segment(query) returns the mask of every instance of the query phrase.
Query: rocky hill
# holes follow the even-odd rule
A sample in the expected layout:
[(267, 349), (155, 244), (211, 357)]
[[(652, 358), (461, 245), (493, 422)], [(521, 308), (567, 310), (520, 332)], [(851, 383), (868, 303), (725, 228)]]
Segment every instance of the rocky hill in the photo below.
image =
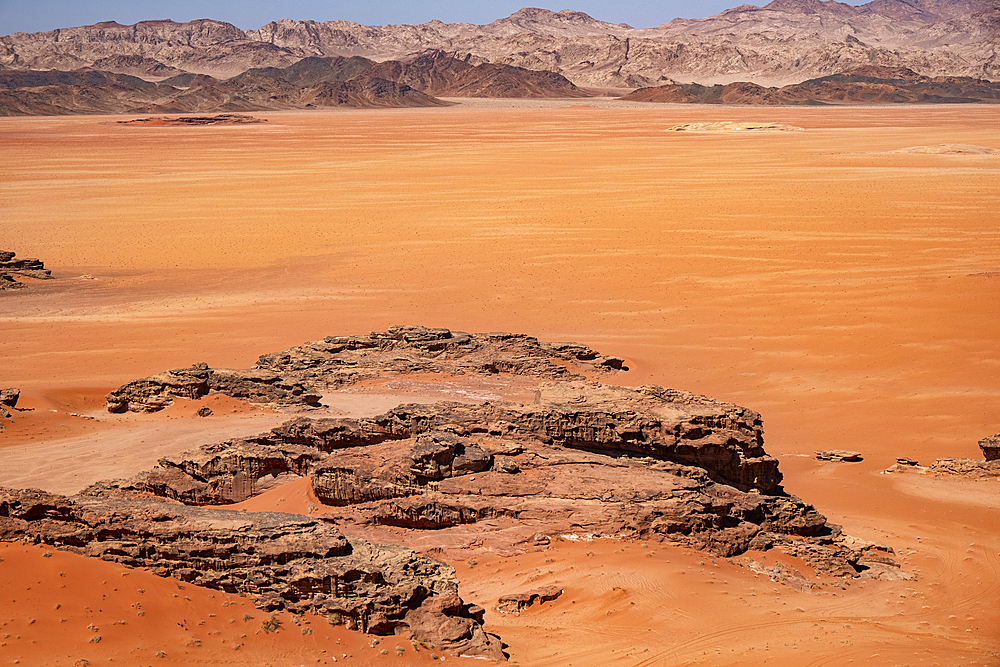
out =
[(122, 73), (167, 76), (171, 68), (226, 78), (256, 67), (285, 67), (305, 57), (360, 56), (378, 61), (406, 59), (428, 50), (442, 50), (474, 66), (485, 62), (560, 73), (578, 86), (645, 87), (676, 81), (708, 84), (750, 81), (763, 85), (782, 85), (825, 76), (867, 65), (908, 68), (927, 76), (961, 76), (992, 79), (1000, 77), (1000, 7), (995, 0), (876, 0), (857, 7), (829, 0), (776, 0), (764, 6), (742, 5), (704, 19), (675, 19), (660, 26), (639, 29), (600, 21), (580, 12), (526, 8), (486, 25), (433, 21), (418, 25), (367, 26), (345, 21), (327, 22), (280, 20), (247, 32), (221, 21), (203, 20), (189, 22), (145, 21), (129, 27), (110, 22), (33, 34), (21, 33), (0, 37), (0, 66), (18, 69), (75, 69), (92, 66)]
[(665, 85), (638, 89), (621, 98), (628, 101), (652, 102), (682, 104), (686, 103), (748, 105), (851, 104), (891, 104), (914, 103), (933, 104), (954, 103), (1000, 103), (1000, 83), (968, 77), (924, 77), (908, 69), (867, 66), (841, 73), (781, 87), (766, 87), (748, 82), (710, 85), (669, 83)]
[[(424, 107), (449, 105), (434, 95), (461, 97), (577, 97), (590, 95), (557, 73), (534, 71), (507, 65), (484, 64), (474, 65), (440, 52), (430, 52), (402, 61), (375, 62), (358, 56), (324, 58), (308, 56), (286, 67), (254, 67), (228, 79), (220, 79), (204, 74), (180, 73), (155, 83), (135, 76), (85, 68), (73, 71), (0, 70), (0, 115), (54, 115), (72, 113), (210, 113), (334, 107)], [(125, 62), (119, 58), (104, 61)]]

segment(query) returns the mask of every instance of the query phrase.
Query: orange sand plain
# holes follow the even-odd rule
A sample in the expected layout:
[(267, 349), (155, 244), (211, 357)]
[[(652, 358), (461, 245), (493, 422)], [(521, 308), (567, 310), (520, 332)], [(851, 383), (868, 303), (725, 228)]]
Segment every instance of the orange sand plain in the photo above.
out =
[[(121, 461), (100, 458), (100, 443), (136, 443), (139, 466), (147, 437), (175, 423), (188, 447), (217, 433), (258, 432), (282, 416), (221, 403), (201, 422), (190, 403), (156, 416), (113, 419), (100, 411), (99, 394), (131, 379), (201, 360), (217, 367), (249, 367), (259, 355), (332, 334), (360, 333), (406, 322), (468, 331), (517, 330), (548, 340), (576, 340), (627, 358), (631, 370), (614, 381), (683, 388), (752, 407), (763, 414), (768, 451), (780, 458), (787, 490), (810, 501), (848, 533), (892, 545), (915, 581), (854, 583), (844, 591), (800, 592), (772, 582), (741, 559), (725, 560), (687, 549), (599, 540), (589, 543), (556, 542), (549, 551), (502, 559), (483, 545), (473, 566), (455, 561), (465, 598), (488, 607), (488, 630), (502, 635), (514, 660), (526, 665), (1000, 665), (1000, 482), (879, 474), (902, 454), (926, 463), (943, 456), (981, 457), (975, 441), (1000, 429), (1000, 157), (890, 152), (915, 145), (966, 144), (1000, 148), (1000, 109), (980, 106), (859, 109), (593, 108), (389, 110), (267, 114), (264, 126), (128, 128), (107, 117), (0, 119), (0, 248), (42, 258), (58, 279), (0, 295), (0, 386), (19, 386), (25, 407), (0, 435), (0, 452), (73, 450), (80, 438), (99, 448), (84, 466), (96, 477), (120, 475)], [(324, 659), (328, 632), (305, 636), (289, 622), (276, 635), (229, 630), (243, 621), (220, 607), (224, 595), (187, 588), (192, 607), (159, 601), (157, 625), (135, 618), (134, 595), (109, 596), (95, 581), (121, 582), (124, 568), (16, 546), (0, 554), (1, 633), (0, 663), (74, 664), (73, 659), (138, 664), (161, 649), (176, 664), (305, 664)], [(498, 594), (551, 583), (565, 587), (563, 598), (513, 617), (491, 611)], [(669, 133), (663, 130), (685, 122), (786, 122), (803, 132)], [(187, 647), (189, 620), (211, 613), (222, 634)], [(866, 459), (853, 465), (818, 462), (811, 452), (827, 448), (858, 449)], [(139, 627), (90, 643), (86, 624), (111, 628), (120, 619)], [(148, 577), (144, 601), (177, 585), (133, 571), (125, 579)], [(11, 470), (8, 459), (2, 477), (43, 483), (46, 471)], [(338, 633), (366, 655), (380, 661), (368, 637)], [(61, 585), (80, 589), (60, 603)], [(386, 665), (418, 660), (391, 654)], [(307, 492), (285, 493), (304, 506)], [(75, 625), (60, 631), (60, 613)], [(76, 605), (70, 617), (54, 607)]]

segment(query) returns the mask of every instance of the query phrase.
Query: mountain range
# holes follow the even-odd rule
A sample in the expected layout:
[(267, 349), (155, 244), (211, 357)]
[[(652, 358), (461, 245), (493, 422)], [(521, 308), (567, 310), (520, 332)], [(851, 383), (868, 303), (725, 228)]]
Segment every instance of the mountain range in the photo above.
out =
[(0, 37), (0, 67), (17, 70), (71, 70), (90, 68), (154, 80), (166, 79), (184, 72), (228, 79), (254, 68), (285, 68), (306, 57), (360, 57), (373, 61), (406, 61), (428, 51), (440, 51), (469, 66), (503, 65), (558, 73), (577, 86), (596, 88), (637, 88), (696, 82), (707, 85), (746, 81), (765, 86), (783, 86), (867, 66), (908, 69), (927, 77), (953, 76), (1000, 79), (1000, 0), (874, 0), (858, 7), (829, 0), (775, 0), (764, 6), (742, 5), (704, 19), (676, 19), (656, 27), (636, 29), (630, 26), (599, 21), (581, 12), (526, 8), (486, 25), (434, 21), (417, 25), (366, 26), (346, 21), (277, 20), (255, 30), (244, 30), (225, 22), (206, 19), (182, 23), (165, 20), (142, 22), (128, 26), (110, 22), (38, 33), (18, 33)]
[(436, 96), (512, 98), (581, 97), (593, 94), (580, 89), (559, 74), (490, 63), (472, 64), (438, 51), (429, 51), (406, 60), (377, 62), (357, 56), (324, 58), (308, 56), (286, 67), (256, 67), (224, 80), (205, 74), (182, 73), (154, 82), (132, 75), (86, 68), (71, 71), (49, 70), (0, 70), (0, 115), (58, 115), (76, 113), (209, 113), (335, 107), (383, 107), (444, 106), (452, 104)]

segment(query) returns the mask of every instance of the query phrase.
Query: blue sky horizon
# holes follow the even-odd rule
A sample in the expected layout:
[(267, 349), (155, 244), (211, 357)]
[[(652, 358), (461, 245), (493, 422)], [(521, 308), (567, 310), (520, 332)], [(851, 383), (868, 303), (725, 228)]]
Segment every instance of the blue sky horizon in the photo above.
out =
[[(167, 3), (144, 0), (93, 0), (83, 3), (76, 0), (0, 0), (0, 35), (22, 32), (39, 32), (111, 21), (126, 25), (145, 20), (168, 19), (180, 22), (206, 18), (229, 22), (242, 29), (256, 29), (274, 20), (289, 19), (322, 21), (347, 20), (367, 25), (418, 24), (437, 19), (447, 22), (488, 23), (508, 16), (524, 6), (534, 6), (556, 11), (567, 9), (585, 12), (597, 19), (612, 23), (626, 23), (638, 28), (660, 25), (676, 18), (704, 18), (741, 4), (740, 0), (610, 0), (580, 0), (562, 0), (555, 4), (535, 3), (512, 0), (488, 0), (472, 3), (455, 0), (379, 0), (369, 3), (347, 2), (343, 0), (287, 0), (281, 4), (256, 0), (177, 0)], [(750, 4), (765, 5), (769, 0), (759, 0)]]

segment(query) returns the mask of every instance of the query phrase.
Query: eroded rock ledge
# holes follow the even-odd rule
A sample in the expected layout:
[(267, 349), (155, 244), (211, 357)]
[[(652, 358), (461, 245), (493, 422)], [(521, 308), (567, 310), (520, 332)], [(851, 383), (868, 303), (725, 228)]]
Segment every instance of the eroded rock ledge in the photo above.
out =
[[(296, 417), (264, 434), (206, 445), (195, 451), (161, 459), (158, 466), (126, 480), (101, 481), (71, 499), (30, 492), (0, 491), (0, 539), (31, 539), (158, 571), (200, 584), (257, 596), (264, 607), (337, 613), (354, 627), (370, 632), (408, 632), (456, 652), (499, 657), (498, 648), (481, 629), (482, 611), (461, 603), (451, 568), (401, 547), (374, 547), (370, 542), (389, 540), (437, 554), (445, 545), (490, 542), (491, 548), (534, 549), (561, 535), (637, 538), (689, 545), (726, 557), (775, 547), (834, 577), (906, 578), (885, 547), (851, 538), (805, 502), (783, 492), (777, 460), (765, 453), (761, 416), (751, 409), (660, 386), (629, 388), (603, 384), (592, 379), (625, 369), (623, 360), (575, 343), (543, 343), (527, 335), (501, 333), (471, 334), (419, 327), (395, 327), (363, 336), (333, 337), (263, 356), (252, 370), (225, 370), (198, 364), (131, 382), (108, 395), (108, 410), (154, 411), (181, 397), (195, 399), (215, 391), (254, 402), (291, 406), (316, 405), (323, 393), (364, 380), (426, 373), (526, 376), (537, 380), (534, 402), (404, 404), (378, 415), (357, 419)], [(307, 477), (323, 507), (317, 517), (229, 512), (204, 506), (238, 503), (293, 477)]]
[[(684, 543), (726, 556), (779, 547), (836, 576), (853, 577), (866, 570), (865, 558), (886, 558), (888, 550), (847, 538), (810, 505), (783, 492), (778, 462), (764, 451), (761, 417), (750, 409), (655, 385), (632, 389), (583, 380), (577, 369), (622, 369), (622, 361), (577, 344), (548, 344), (517, 334), (461, 334), (442, 329), (396, 327), (387, 332), (353, 337), (332, 337), (261, 358), (254, 373), (268, 372), (305, 387), (338, 387), (368, 377), (427, 372), (517, 374), (543, 378), (532, 404), (506, 402), (407, 404), (367, 419), (293, 419), (265, 434), (203, 446), (199, 451), (162, 459), (158, 467), (130, 479), (96, 484), (84, 493), (106, 498), (149, 493), (192, 505), (222, 505), (243, 501), (288, 476), (309, 476), (316, 496), (330, 507), (325, 518), (363, 532), (365, 526), (397, 526), (420, 532), (478, 527), (480, 531), (504, 532), (507, 541), (529, 543), (540, 534), (613, 535)], [(173, 390), (171, 384), (148, 379), (124, 386), (117, 393), (128, 406), (150, 405), (140, 388), (149, 385), (162, 395)]]
[(504, 373), (555, 379), (584, 379), (554, 360), (569, 362), (596, 373), (609, 373), (623, 370), (623, 359), (601, 355), (587, 346), (574, 343), (541, 343), (535, 338), (521, 334), (499, 333), (472, 334), (415, 326), (395, 326), (386, 331), (357, 336), (331, 336), (280, 352), (262, 355), (253, 369), (211, 369), (204, 362), (188, 368), (175, 369), (128, 383), (107, 395), (107, 409), (111, 412), (148, 412), (160, 410), (177, 398), (197, 399), (214, 391), (254, 403), (282, 405), (316, 405), (323, 391), (337, 389), (363, 380), (413, 373), (484, 374)]
[(260, 608), (324, 614), (355, 629), (379, 635), (408, 633), (456, 653), (501, 659), (499, 642), (482, 631), (483, 609), (462, 603), (454, 568), (401, 547), (373, 545), (358, 539), (345, 537), (337, 528), (298, 514), (235, 512), (136, 499), (109, 500), (83, 496), (69, 498), (35, 490), (0, 489), (0, 541), (22, 541), (52, 545), (82, 554), (149, 570), (202, 586), (255, 597)]
[(0, 251), (0, 291), (11, 289), (20, 289), (26, 285), (16, 280), (15, 276), (39, 279), (52, 279), (51, 271), (44, 268), (43, 262), (34, 258), (16, 259), (16, 253), (9, 251)]

